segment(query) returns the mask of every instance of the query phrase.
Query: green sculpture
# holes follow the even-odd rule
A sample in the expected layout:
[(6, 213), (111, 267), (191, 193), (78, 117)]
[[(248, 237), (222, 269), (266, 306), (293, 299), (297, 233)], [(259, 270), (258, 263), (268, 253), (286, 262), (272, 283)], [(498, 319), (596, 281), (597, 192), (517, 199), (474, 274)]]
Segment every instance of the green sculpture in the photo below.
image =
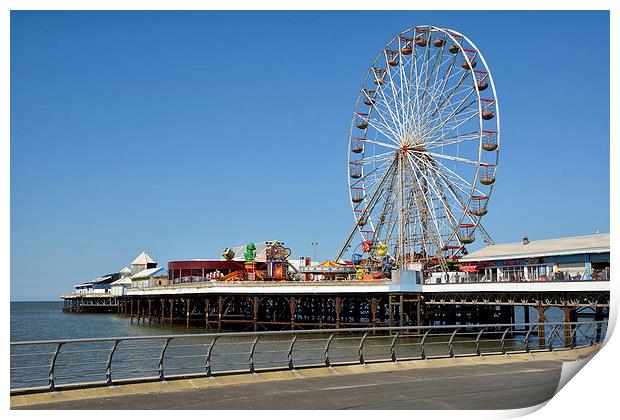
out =
[(256, 247), (254, 243), (249, 243), (246, 247), (246, 252), (244, 253), (244, 257), (246, 261), (252, 261), (255, 259), (256, 255)]

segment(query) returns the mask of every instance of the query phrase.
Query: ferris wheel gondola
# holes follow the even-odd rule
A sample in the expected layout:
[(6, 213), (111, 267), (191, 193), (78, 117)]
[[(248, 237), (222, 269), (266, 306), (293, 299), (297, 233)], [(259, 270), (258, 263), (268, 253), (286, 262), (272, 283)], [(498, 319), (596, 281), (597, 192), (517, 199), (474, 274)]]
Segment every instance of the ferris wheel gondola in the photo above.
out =
[(353, 230), (340, 252), (340, 258), (357, 232), (368, 249), (368, 260), (389, 258), (397, 268), (403, 268), (412, 262), (419, 261), (438, 269), (446, 269), (447, 263), (465, 252), (465, 246), (474, 242), (478, 232), (486, 242), (492, 242), (480, 221), (488, 212), (488, 205), (495, 182), (500, 148), (499, 106), (491, 72), (480, 50), (464, 35), (452, 30), (425, 25), (411, 28), (395, 36), (382, 50), (371, 65), (358, 95), (350, 130), (348, 167), (349, 191), (355, 222)]

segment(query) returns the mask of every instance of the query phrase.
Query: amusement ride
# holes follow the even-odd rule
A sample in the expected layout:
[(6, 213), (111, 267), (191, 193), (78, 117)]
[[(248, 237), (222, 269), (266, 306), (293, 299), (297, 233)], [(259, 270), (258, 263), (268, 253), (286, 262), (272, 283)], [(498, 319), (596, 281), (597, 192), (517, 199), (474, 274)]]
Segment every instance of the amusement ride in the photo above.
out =
[[(408, 29), (394, 37), (378, 54), (364, 78), (355, 106), (348, 142), (348, 187), (355, 222), (335, 261), (340, 260), (346, 252), (351, 252), (353, 264), (358, 271), (388, 275), (394, 269), (420, 269), (426, 272), (449, 271), (460, 256), (467, 253), (466, 247), (480, 237), (487, 243), (493, 243), (481, 222), (486, 214), (496, 177), (500, 147), (500, 124), (498, 100), (491, 72), (481, 52), (469, 38), (454, 30), (425, 25)], [(362, 241), (356, 242), (356, 233), (360, 235)]]

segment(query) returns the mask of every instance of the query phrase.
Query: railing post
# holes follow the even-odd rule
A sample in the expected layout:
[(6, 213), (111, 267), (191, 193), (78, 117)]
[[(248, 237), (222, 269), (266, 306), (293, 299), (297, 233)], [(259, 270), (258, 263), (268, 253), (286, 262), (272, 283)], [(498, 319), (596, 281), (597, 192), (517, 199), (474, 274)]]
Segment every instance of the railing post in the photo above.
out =
[(526, 335), (524, 339), (524, 348), (525, 352), (529, 353), (530, 351), (530, 345), (529, 340), (533, 327), (534, 326), (530, 326)]
[(118, 345), (121, 340), (115, 340), (112, 347), (108, 357), (106, 368), (106, 381), (108, 386), (109, 386), (113, 385), (111, 367), (114, 353)]
[(500, 346), (502, 354), (506, 354), (507, 352), (505, 344), (505, 339), (508, 333), (511, 329), (511, 327), (508, 327), (504, 332), (501, 339), (501, 343)]
[(576, 323), (578, 324), (575, 324), (573, 330), (571, 334), (571, 337), (570, 348), (573, 349), (576, 347), (576, 334), (581, 324), (580, 323)]
[(366, 339), (369, 333), (370, 332), (366, 332), (361, 339), (360, 344), (358, 349), (358, 353), (360, 365), (365, 363), (363, 355), (363, 346)]
[(254, 360), (254, 352), (257, 344), (259, 340), (260, 336), (257, 336), (252, 344), (249, 355), (248, 360), (250, 373), (255, 373)]
[(552, 328), (550, 335), (548, 346), (548, 350), (551, 351), (553, 351), (553, 344), (555, 340), (558, 335), (559, 326), (558, 325), (554, 325)]
[(62, 342), (58, 342), (57, 345), (52, 357), (48, 374), (48, 387), (50, 391), (54, 391), (55, 389), (54, 371), (57, 358), (63, 344)]
[(421, 343), (421, 359), (424, 360), (428, 357), (427, 356), (425, 350), (425, 344), (427, 337), (431, 330), (431, 328), (429, 328), (424, 335), (422, 340)]
[(326, 345), (324, 349), (324, 357), (325, 365), (328, 367), (330, 367), (329, 353), (329, 347), (334, 337), (334, 334), (331, 334), (328, 339)]
[(295, 335), (292, 340), (289, 348), (287, 356), (288, 360), (288, 367), (291, 371), (292, 370), (294, 369), (293, 358), (293, 348), (297, 339), (297, 335)]
[(457, 327), (451, 335), (448, 345), (448, 352), (450, 357), (454, 358), (455, 356), (453, 349), (453, 344), (452, 346), (453, 340), (457, 332), (460, 328), (461, 327)]
[(206, 356), (205, 365), (206, 372), (209, 377), (212, 376), (212, 370), (211, 359), (212, 351), (214, 347), (219, 336), (215, 336), (211, 344), (210, 345)]
[(476, 354), (477, 356), (481, 356), (480, 343), (480, 339), (482, 334), (486, 329), (487, 328), (482, 328), (479, 332), (476, 339)]
[(390, 355), (391, 359), (393, 362), (397, 362), (397, 359), (395, 351), (395, 345), (397, 340), (399, 336), (399, 332), (396, 332), (396, 333), (391, 343), (390, 348)]
[(164, 361), (165, 353), (172, 338), (170, 337), (168, 338), (167, 338), (164, 346), (162, 349), (159, 360), (158, 367), (159, 376), (159, 380), (163, 381), (165, 380), (164, 373)]

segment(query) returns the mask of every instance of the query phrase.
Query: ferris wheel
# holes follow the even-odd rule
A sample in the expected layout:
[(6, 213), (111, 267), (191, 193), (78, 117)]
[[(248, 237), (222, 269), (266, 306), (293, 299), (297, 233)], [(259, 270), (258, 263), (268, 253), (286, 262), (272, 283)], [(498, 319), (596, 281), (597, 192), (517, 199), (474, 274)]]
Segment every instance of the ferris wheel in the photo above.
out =
[(357, 231), (361, 236), (362, 248), (357, 251), (366, 253), (367, 261), (389, 260), (398, 267), (405, 268), (410, 262), (424, 262), (426, 267), (446, 270), (449, 261), (465, 253), (465, 246), (474, 242), (479, 235), (487, 243), (493, 243), (480, 223), (486, 213), (496, 177), (500, 146), (499, 107), (492, 75), (482, 54), (468, 38), (453, 30), (426, 25), (411, 28), (394, 37), (377, 56), (364, 79), (355, 107), (348, 142), (348, 186), (355, 223), (347, 240), (341, 249), (338, 260), (348, 248)]

